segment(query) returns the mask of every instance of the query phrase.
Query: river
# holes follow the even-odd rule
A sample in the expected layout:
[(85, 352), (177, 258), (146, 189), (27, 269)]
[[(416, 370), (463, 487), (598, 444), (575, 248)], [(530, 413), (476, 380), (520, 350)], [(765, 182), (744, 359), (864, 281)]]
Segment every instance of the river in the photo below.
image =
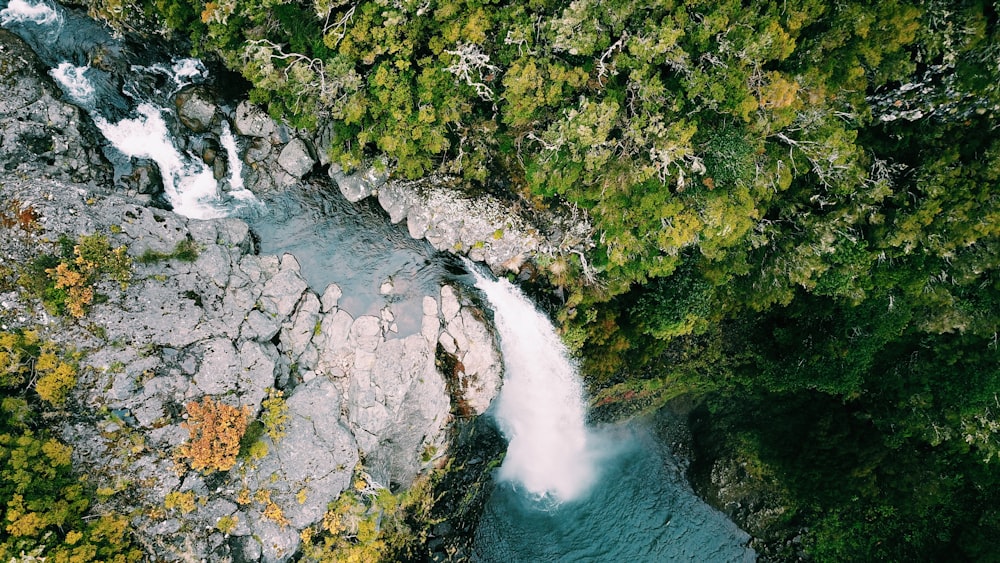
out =
[[(548, 321), (515, 286), (475, 273), (475, 284), (493, 306), (506, 366), (504, 389), (489, 412), (509, 441), (509, 449), (475, 536), (474, 558), (481, 562), (592, 561), (754, 561), (747, 534), (696, 497), (671, 453), (638, 423), (596, 428), (586, 426), (586, 403), (578, 373)], [(241, 167), (230, 165), (229, 177), (218, 183), (197, 156), (178, 148), (172, 96), (186, 84), (211, 82), (212, 76), (199, 61), (183, 57), (156, 61), (156, 54), (131, 54), (120, 42), (82, 14), (39, 0), (0, 0), (0, 22), (32, 45), (69, 98), (89, 113), (109, 142), (109, 159), (145, 158), (154, 161), (163, 175), (165, 197), (176, 212), (196, 219), (238, 215), (249, 221), (265, 253), (291, 252), (297, 257), (307, 281), (319, 293), (332, 281), (344, 289), (343, 305), (352, 315), (371, 314), (392, 298), (401, 336), (419, 330), (421, 296), (436, 293), (437, 285), (453, 277), (454, 260), (413, 239), (371, 204), (349, 204), (330, 186), (298, 185), (282, 193), (259, 198), (244, 184)], [(128, 78), (87, 66), (87, 54), (97, 46), (127, 60)], [(241, 148), (226, 124), (219, 143), (235, 157)], [(379, 290), (387, 282), (395, 286), (391, 294)]]

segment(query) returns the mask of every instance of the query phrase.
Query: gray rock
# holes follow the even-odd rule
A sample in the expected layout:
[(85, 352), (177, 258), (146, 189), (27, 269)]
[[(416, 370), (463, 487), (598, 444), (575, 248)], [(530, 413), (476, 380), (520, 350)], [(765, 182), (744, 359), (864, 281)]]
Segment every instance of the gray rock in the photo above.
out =
[(307, 289), (308, 285), (296, 270), (285, 270), (276, 274), (264, 285), (261, 295), (261, 301), (265, 310), (281, 317), (286, 317), (290, 315), (303, 292)]
[(183, 125), (195, 133), (203, 133), (209, 130), (217, 112), (218, 108), (214, 101), (214, 97), (204, 86), (194, 85), (184, 89), (176, 95), (175, 102), (178, 118)]
[(195, 269), (204, 277), (210, 279), (218, 288), (225, 288), (228, 284), (232, 267), (230, 255), (225, 248), (215, 245), (211, 245), (201, 250), (194, 265)]
[(241, 369), (235, 378), (237, 391), (240, 405), (250, 406), (252, 410), (256, 409), (267, 394), (267, 388), (275, 386), (279, 355), (273, 344), (248, 341), (241, 343), (239, 350)]
[(329, 175), (337, 184), (345, 198), (352, 202), (357, 202), (375, 193), (389, 179), (389, 172), (384, 166), (372, 167), (365, 170), (346, 175), (338, 164), (330, 164)]
[(456, 293), (452, 287), (444, 285), (441, 289), (441, 307), (444, 326), (438, 341), (444, 350), (456, 358), (454, 373), (445, 374), (456, 379), (451, 387), (456, 403), (470, 414), (478, 415), (484, 413), (499, 392), (502, 385), (502, 358), (492, 332), (482, 320), (482, 316), (473, 314), (471, 305), (462, 306)]
[(410, 198), (408, 192), (398, 183), (385, 184), (379, 191), (378, 196), (378, 201), (382, 208), (389, 214), (391, 222), (395, 224), (407, 218), (407, 215), (410, 210)]
[(200, 369), (194, 378), (194, 382), (202, 393), (209, 395), (222, 395), (232, 388), (232, 382), (242, 369), (242, 362), (233, 344), (229, 339), (221, 338), (216, 338), (209, 341), (205, 344), (206, 350), (204, 354)]
[[(131, 168), (131, 172), (120, 174), (119, 181), (139, 194), (145, 194), (149, 195), (161, 192), (163, 189), (162, 177), (158, 167), (153, 161), (145, 159), (134, 159), (127, 165)], [(123, 164), (122, 172), (126, 167)]]
[[(339, 410), (330, 406), (340, 404), (340, 397), (332, 381), (319, 377), (299, 386), (287, 401), (289, 419), (286, 428), (286, 435), (275, 443), (268, 438), (269, 454), (258, 463), (256, 469), (247, 477), (252, 489), (266, 488), (271, 491), (271, 498), (280, 508), (292, 527), (283, 529), (260, 517), (250, 519), (253, 533), (261, 537), (265, 561), (284, 561), (298, 545), (297, 529), (303, 528), (321, 519), (328, 504), (337, 498), (343, 490), (349, 486), (353, 469), (358, 460), (357, 446), (352, 435), (341, 423)], [(287, 529), (293, 530), (294, 541), (286, 540)], [(263, 538), (276, 535), (276, 542), (269, 542)], [(278, 549), (268, 548), (273, 543), (277, 543)]]
[(245, 100), (240, 102), (236, 109), (234, 126), (237, 132), (242, 135), (247, 136), (268, 139), (275, 133), (276, 125), (274, 121), (263, 111), (252, 104)]
[(186, 220), (175, 214), (161, 210), (133, 205), (124, 205), (119, 208), (119, 226), (132, 242), (128, 246), (130, 254), (134, 256), (139, 256), (148, 251), (152, 251), (165, 254), (173, 252), (177, 245), (186, 239), (188, 234)]
[(311, 171), (316, 162), (305, 142), (300, 139), (296, 138), (290, 141), (281, 151), (278, 157), (278, 164), (293, 177), (297, 179), (301, 178)]
[(304, 295), (300, 301), (291, 323), (286, 325), (282, 330), (281, 342), (283, 351), (294, 361), (300, 357), (309, 345), (316, 331), (320, 318), (320, 301), (313, 293), (309, 292)]
[(327, 313), (333, 310), (338, 306), (338, 302), (342, 294), (342, 290), (338, 285), (331, 283), (325, 289), (321, 298), (322, 310), (323, 313)]
[(111, 167), (101, 153), (98, 140), (100, 135), (93, 123), (81, 109), (62, 100), (62, 93), (45, 71), (46, 67), (23, 41), (8, 31), (0, 29), (0, 88), (3, 92), (0, 101), (0, 120), (3, 124), (0, 136), (0, 169), (10, 173), (19, 173), (32, 178), (47, 177), (80, 182), (94, 181), (110, 185)]
[(246, 340), (254, 340), (262, 342), (269, 342), (281, 329), (281, 324), (279, 320), (272, 315), (263, 313), (257, 310), (251, 310), (241, 328), (240, 337)]
[[(402, 339), (395, 339), (382, 342), (375, 362), (370, 372), (357, 371), (353, 374), (347, 403), (348, 417), (358, 441), (359, 448), (373, 460), (385, 467), (391, 480), (400, 483), (411, 483), (422, 465), (421, 456), (426, 445), (425, 439), (443, 438), (442, 430), (450, 419), (450, 401), (445, 390), (445, 382), (434, 366), (434, 350), (420, 334)], [(434, 448), (444, 449), (442, 439)]]
[(357, 318), (351, 327), (349, 338), (349, 346), (356, 350), (371, 352), (375, 352), (380, 342), (382, 342), (382, 332), (380, 319), (378, 317), (365, 315)]

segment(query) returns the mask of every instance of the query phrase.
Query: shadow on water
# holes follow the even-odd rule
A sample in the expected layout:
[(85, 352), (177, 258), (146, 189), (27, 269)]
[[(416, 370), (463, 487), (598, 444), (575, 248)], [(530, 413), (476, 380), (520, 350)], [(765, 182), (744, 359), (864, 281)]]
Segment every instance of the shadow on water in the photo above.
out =
[(594, 430), (595, 437), (604, 443), (605, 458), (601, 461), (599, 481), (587, 494), (575, 500), (555, 505), (529, 498), (510, 483), (497, 483), (476, 532), (473, 560), (482, 563), (557, 562), (666, 562), (673, 561), (734, 562), (755, 561), (755, 553), (746, 546), (749, 536), (721, 514), (696, 497), (671, 456), (645, 428), (629, 425)]

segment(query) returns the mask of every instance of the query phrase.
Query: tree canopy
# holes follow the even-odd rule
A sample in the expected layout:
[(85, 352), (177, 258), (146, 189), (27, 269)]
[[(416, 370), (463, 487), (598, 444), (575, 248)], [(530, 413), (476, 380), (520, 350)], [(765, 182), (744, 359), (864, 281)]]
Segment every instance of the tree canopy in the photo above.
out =
[[(995, 131), (1000, 100), (1000, 3), (987, 0), (885, 1), (528, 0), (524, 2), (405, 0), (143, 0), (143, 11), (120, 9), (124, 0), (90, 0), (92, 12), (122, 26), (141, 13), (167, 34), (188, 37), (196, 53), (217, 57), (252, 82), (251, 98), (299, 127), (329, 127), (337, 134), (326, 151), (348, 169), (378, 154), (388, 158), (395, 175), (411, 178), (434, 172), (462, 175), (474, 183), (502, 176), (512, 192), (536, 206), (570, 202), (591, 214), (599, 244), (592, 254), (572, 264), (570, 272), (597, 271), (597, 283), (569, 282), (560, 317), (568, 338), (579, 347), (594, 388), (638, 380), (689, 381), (734, 403), (777, 396), (799, 409), (821, 404), (811, 419), (795, 408), (774, 410), (776, 419), (794, 421), (836, 453), (852, 452), (861, 434), (870, 450), (837, 475), (811, 471), (758, 426), (748, 448), (780, 470), (810, 504), (800, 517), (815, 524), (811, 550), (822, 559), (918, 558), (944, 552), (974, 560), (985, 555), (983, 538), (1000, 531), (995, 508), (974, 501), (971, 516), (955, 509), (997, 483), (1000, 302), (1000, 142)], [(819, 485), (866, 500), (864, 510), (839, 498), (808, 496)], [(933, 500), (905, 488), (916, 482), (937, 489)], [(932, 510), (943, 515), (931, 527), (915, 524)]]

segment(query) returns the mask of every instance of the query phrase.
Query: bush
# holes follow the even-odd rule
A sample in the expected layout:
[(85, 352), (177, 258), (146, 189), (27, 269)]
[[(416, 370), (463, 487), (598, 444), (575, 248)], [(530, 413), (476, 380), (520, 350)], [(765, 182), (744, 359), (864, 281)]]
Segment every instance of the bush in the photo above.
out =
[(192, 402), (187, 405), (188, 420), (181, 425), (190, 432), (189, 440), (178, 449), (179, 458), (188, 460), (192, 469), (208, 473), (216, 470), (227, 471), (235, 465), (240, 449), (240, 443), (248, 425), (250, 413), (249, 407), (239, 408), (216, 402), (210, 397), (206, 397), (200, 402)]
[(83, 318), (95, 298), (94, 286), (105, 274), (117, 281), (124, 290), (131, 278), (131, 261), (123, 245), (112, 249), (106, 236), (101, 234), (81, 235), (75, 243), (66, 236), (60, 237), (61, 258), (50, 254), (42, 254), (31, 261), (22, 273), (19, 282), (30, 293), (41, 299), (48, 310), (55, 314), (68, 314), (76, 318)]

